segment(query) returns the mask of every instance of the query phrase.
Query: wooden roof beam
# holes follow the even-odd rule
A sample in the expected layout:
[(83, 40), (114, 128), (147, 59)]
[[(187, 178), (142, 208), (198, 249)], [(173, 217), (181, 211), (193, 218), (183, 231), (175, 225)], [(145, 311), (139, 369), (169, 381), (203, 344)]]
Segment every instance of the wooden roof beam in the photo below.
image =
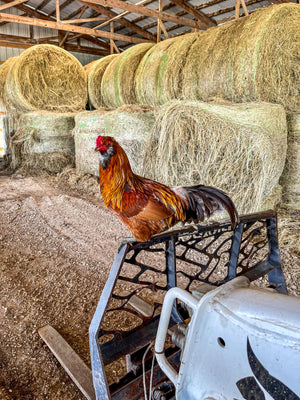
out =
[(58, 24), (52, 21), (47, 21), (39, 19), (18, 16), (4, 13), (0, 13), (0, 21), (5, 21), (9, 22), (42, 27), (53, 29), (61, 30), (69, 32), (81, 33), (98, 37), (104, 37), (110, 39), (126, 42), (137, 44), (138, 43), (142, 43), (146, 41), (145, 39), (142, 39), (114, 33), (112, 34), (108, 32), (104, 31), (95, 30), (88, 28), (81, 27), (73, 25), (68, 25)]
[[(127, 20), (123, 18), (119, 18), (118, 22), (128, 28), (137, 33), (143, 37), (151, 41), (156, 41), (156, 40), (155, 36)], [(110, 18), (112, 18), (118, 15), (112, 11), (107, 8), (97, 4), (92, 4), (88, 2), (82, 0), (78, 0), (82, 3), (89, 6), (91, 8), (98, 12), (107, 16)]]
[[(110, 23), (111, 22), (118, 20), (123, 17), (129, 13), (128, 11), (125, 11), (108, 20), (106, 22), (99, 25), (94, 28), (99, 28), (104, 26)], [(154, 0), (142, 0), (135, 4), (140, 5), (145, 5), (150, 3)]]
[(11, 7), (13, 7), (22, 3), (26, 2), (28, 0), (14, 0), (16, 1), (12, 1), (8, 3), (4, 4), (0, 6), (0, 11), (7, 9)]
[[(72, 2), (74, 1), (72, 0), (67, 0), (59, 6), (60, 11), (61, 10), (67, 6)], [(55, 15), (56, 13), (56, 9), (54, 10), (50, 13), (47, 15), (50, 17)]]
[[(35, 10), (35, 9), (29, 7), (22, 4), (18, 4), (20, 5), (15, 5), (15, 9), (16, 8), (24, 12), (33, 16), (44, 20), (48, 20), (49, 18), (48, 16), (40, 12)], [(2, 2), (8, 3), (12, 3), (11, 2), (10, 0), (2, 0)], [(10, 22), (12, 21), (7, 21)]]
[(201, 21), (206, 24), (210, 27), (216, 25), (216, 22), (212, 20), (204, 14), (200, 12), (196, 9), (182, 0), (171, 0), (171, 2), (177, 5), (187, 12), (192, 15), (200, 21)]
[(190, 19), (181, 17), (163, 12), (160, 13), (159, 11), (150, 9), (146, 7), (135, 5), (122, 0), (89, 0), (88, 4), (93, 4), (97, 5), (101, 4), (102, 6), (111, 7), (139, 14), (166, 21), (170, 21), (176, 23), (187, 26), (190, 26), (194, 28), (203, 29), (207, 29), (208, 24), (201, 21), (197, 21)]
[[(36, 40), (30, 40), (29, 38), (25, 37), (16, 36), (12, 35), (0, 34), (0, 47), (9, 47), (26, 49), (36, 44)], [(66, 50), (69, 51), (95, 55), (104, 56), (108, 55), (110, 53), (106, 50), (102, 50), (85, 46), (81, 46), (79, 47), (75, 45), (71, 44), (66, 44), (65, 47)], [(58, 45), (58, 41), (47, 38), (47, 43), (49, 44)], [(52, 38), (55, 39), (55, 37)]]
[(35, 9), (36, 11), (40, 9), (41, 9), (48, 4), (51, 0), (43, 0)]

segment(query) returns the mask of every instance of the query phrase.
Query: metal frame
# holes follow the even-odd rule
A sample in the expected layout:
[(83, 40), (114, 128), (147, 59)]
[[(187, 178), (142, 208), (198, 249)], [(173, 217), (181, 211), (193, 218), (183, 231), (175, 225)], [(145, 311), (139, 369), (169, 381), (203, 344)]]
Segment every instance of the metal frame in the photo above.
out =
[[(193, 277), (183, 271), (179, 271), (189, 282), (185, 289), (190, 290), (191, 284), (196, 281), (209, 283), (218, 286), (240, 275), (247, 275), (251, 281), (268, 273), (269, 284), (281, 293), (286, 293), (286, 288), (282, 272), (278, 247), (277, 230), (277, 220), (275, 211), (265, 212), (242, 216), (238, 227), (233, 231), (229, 221), (205, 225), (201, 224), (190, 226), (186, 228), (167, 232), (153, 237), (150, 241), (141, 243), (128, 239), (123, 242), (115, 256), (111, 270), (101, 296), (89, 329), (89, 334), (93, 381), (97, 399), (127, 399), (134, 400), (142, 396), (142, 377), (129, 374), (117, 384), (109, 386), (105, 371), (105, 365), (126, 354), (132, 354), (149, 344), (156, 334), (159, 317), (159, 305), (155, 305), (153, 315), (149, 318), (139, 315), (142, 321), (142, 325), (127, 332), (116, 332), (111, 340), (101, 345), (98, 338), (108, 333), (101, 325), (107, 312), (114, 311), (109, 305), (112, 298), (124, 300), (123, 304), (114, 310), (125, 310), (137, 316), (137, 311), (128, 309), (128, 300), (135, 291), (123, 296), (115, 294), (117, 281), (138, 283), (155, 290), (157, 289), (165, 291), (178, 285), (176, 279), (178, 274), (177, 261), (187, 263), (200, 269)], [(143, 251), (162, 251), (165, 258), (165, 266), (166, 285), (161, 285), (139, 279), (146, 270), (155, 271), (155, 268), (136, 261), (137, 257)], [(132, 278), (125, 278), (120, 276), (124, 263), (138, 266), (141, 270)], [(182, 316), (176, 305), (172, 311), (171, 325), (182, 321)], [(227, 271), (227, 275), (220, 280), (210, 281), (217, 267)], [(154, 373), (154, 385), (164, 380), (164, 375), (156, 365)], [(206, 265), (188, 256), (192, 252), (199, 256), (202, 252), (209, 261)], [(222, 266), (219, 262), (221, 258), (222, 254), (229, 253), (229, 260)], [(170, 359), (178, 365), (178, 351), (170, 355)], [(206, 246), (199, 250), (199, 245), (208, 238), (213, 240)], [(212, 243), (216, 243), (216, 248), (212, 253), (209, 249)], [(180, 247), (186, 249), (180, 254), (176, 251)], [(212, 268), (205, 278), (201, 276)], [(211, 266), (212, 259), (216, 264), (215, 268)], [(160, 248), (154, 250), (155, 245)], [(223, 249), (230, 246), (229, 250)], [(146, 375), (148, 380), (149, 371)]]

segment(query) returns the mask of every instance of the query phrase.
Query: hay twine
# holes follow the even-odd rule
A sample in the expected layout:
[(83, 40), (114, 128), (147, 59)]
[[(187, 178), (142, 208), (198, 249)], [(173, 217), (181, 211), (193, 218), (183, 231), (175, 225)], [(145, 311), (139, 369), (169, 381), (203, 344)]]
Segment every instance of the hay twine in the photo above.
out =
[(32, 111), (39, 110), (58, 111), (62, 112), (67, 111), (77, 111), (85, 109), (87, 101), (87, 83), (86, 74), (80, 62), (72, 55), (63, 49), (53, 45), (35, 45), (26, 50), (18, 57), (7, 75), (5, 87), (9, 99), (15, 108), (21, 111)]
[(168, 185), (184, 185), (203, 184), (218, 187), (226, 191), (232, 198), (236, 204), (239, 211), (244, 213), (256, 211), (260, 208), (263, 197), (270, 192), (277, 183), (282, 170), (278, 170), (272, 155), (280, 152), (282, 148), (273, 149), (273, 137), (257, 127), (239, 124), (221, 115), (214, 113), (203, 108), (203, 103), (197, 102), (183, 102), (173, 101), (160, 108), (156, 116), (156, 121), (147, 146), (143, 163), (143, 173), (150, 178), (158, 180)]

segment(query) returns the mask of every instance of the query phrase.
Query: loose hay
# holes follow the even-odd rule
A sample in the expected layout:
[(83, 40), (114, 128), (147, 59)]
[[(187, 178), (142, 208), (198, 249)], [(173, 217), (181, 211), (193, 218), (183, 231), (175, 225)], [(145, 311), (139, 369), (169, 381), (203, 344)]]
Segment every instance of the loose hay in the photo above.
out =
[(136, 82), (137, 98), (141, 104), (160, 105), (171, 99), (191, 99), (208, 101), (209, 97), (216, 96), (236, 102), (263, 101), (282, 104), (288, 110), (297, 112), (300, 108), (300, 5), (293, 3), (278, 4), (259, 9), (247, 17), (209, 29), (204, 32), (181, 36), (169, 41), (165, 41), (153, 47), (142, 60), (136, 75)]
[(169, 185), (190, 185), (200, 183), (218, 187), (226, 191), (236, 203), (239, 212), (245, 213), (260, 210), (263, 206), (263, 198), (270, 193), (277, 184), (283, 169), (286, 153), (286, 122), (284, 110), (281, 106), (269, 104), (254, 104), (227, 106), (210, 104), (198, 102), (179, 102), (174, 101), (160, 108), (156, 116), (156, 122), (148, 144), (144, 159), (144, 173), (151, 178), (159, 180)]
[(288, 127), (288, 136), (287, 143), (288, 141), (287, 155), (285, 167), (282, 175), (280, 181), (283, 187), (283, 202), (288, 208), (300, 210), (300, 113), (292, 113), (287, 115)]
[(104, 103), (110, 107), (118, 107), (127, 104), (136, 104), (137, 102), (135, 91), (134, 79), (136, 70), (142, 58), (147, 51), (153, 47), (154, 43), (143, 43), (131, 47), (125, 51), (108, 66), (104, 72), (101, 84), (101, 91)]
[(74, 140), (72, 133), (75, 124), (73, 113), (31, 112), (33, 113), (26, 113), (21, 115), (18, 129), (12, 137), (12, 145), (13, 163), (12, 168), (15, 169), (21, 166), (23, 170), (29, 172), (37, 174), (42, 171), (46, 171), (50, 173), (56, 173), (60, 172), (68, 165), (74, 163), (74, 155), (75, 151)]
[(89, 67), (85, 66), (88, 77), (88, 91), (89, 101), (92, 108), (97, 109), (105, 105), (102, 98), (101, 91), (101, 83), (105, 70), (114, 59), (120, 55), (117, 54), (114, 54), (104, 57), (89, 64)]
[(8, 73), (6, 81), (6, 91), (9, 99), (15, 108), (21, 111), (31, 111), (42, 110), (66, 112), (84, 110), (87, 102), (87, 83), (86, 74), (80, 62), (72, 55), (63, 49), (53, 45), (36, 45), (24, 51), (17, 59)]

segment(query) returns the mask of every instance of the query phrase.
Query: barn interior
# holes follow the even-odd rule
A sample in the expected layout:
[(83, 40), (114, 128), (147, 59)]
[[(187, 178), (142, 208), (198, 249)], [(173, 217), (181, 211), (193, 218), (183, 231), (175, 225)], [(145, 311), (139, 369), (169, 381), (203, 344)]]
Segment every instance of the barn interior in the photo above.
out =
[[(300, 297), (300, 181), (300, 1), (272, 0), (42, 0), (1, 0), (0, 5), (0, 250), (0, 400), (60, 400), (95, 399), (93, 389), (87, 394), (76, 385), (42, 339), (40, 329), (50, 325), (64, 338), (85, 364), (91, 380), (91, 346), (89, 342), (89, 328), (122, 240), (133, 235), (105, 205), (101, 197), (99, 183), (99, 158), (95, 148), (97, 136), (113, 136), (126, 152), (134, 173), (172, 187), (202, 184), (219, 188), (229, 195), (248, 227), (247, 217), (261, 212), (265, 219), (276, 218), (280, 261), (288, 296)], [(141, 296), (129, 305), (136, 313), (140, 303), (156, 312), (163, 299), (142, 292), (142, 285), (159, 285), (162, 279), (160, 267), (166, 261), (154, 250), (141, 261), (153, 263), (152, 272), (145, 272), (136, 293)], [(123, 355), (105, 366), (107, 382), (114, 394), (111, 398), (144, 399), (140, 393), (116, 396), (128, 371), (128, 359)], [(251, 234), (239, 250), (245, 259), (243, 269), (251, 270), (253, 262), (271, 253), (269, 232), (264, 226), (266, 241), (260, 246), (260, 235)], [(202, 256), (222, 259), (222, 264), (209, 275), (196, 273), (198, 280), (218, 286), (226, 280), (224, 273), (229, 267), (226, 245), (219, 253), (215, 249)], [(108, 333), (115, 325), (121, 333), (137, 328), (138, 323), (132, 316), (121, 313), (103, 322)], [(177, 285), (183, 288), (190, 287), (186, 280), (193, 268), (178, 263)], [(228, 214), (223, 212), (201, 223), (204, 227), (227, 220)], [(136, 265), (124, 268), (132, 291)], [(252, 283), (256, 287), (268, 287), (270, 282), (262, 276)], [(111, 304), (119, 304), (121, 294), (115, 294)], [(130, 290), (123, 282), (122, 293)]]

